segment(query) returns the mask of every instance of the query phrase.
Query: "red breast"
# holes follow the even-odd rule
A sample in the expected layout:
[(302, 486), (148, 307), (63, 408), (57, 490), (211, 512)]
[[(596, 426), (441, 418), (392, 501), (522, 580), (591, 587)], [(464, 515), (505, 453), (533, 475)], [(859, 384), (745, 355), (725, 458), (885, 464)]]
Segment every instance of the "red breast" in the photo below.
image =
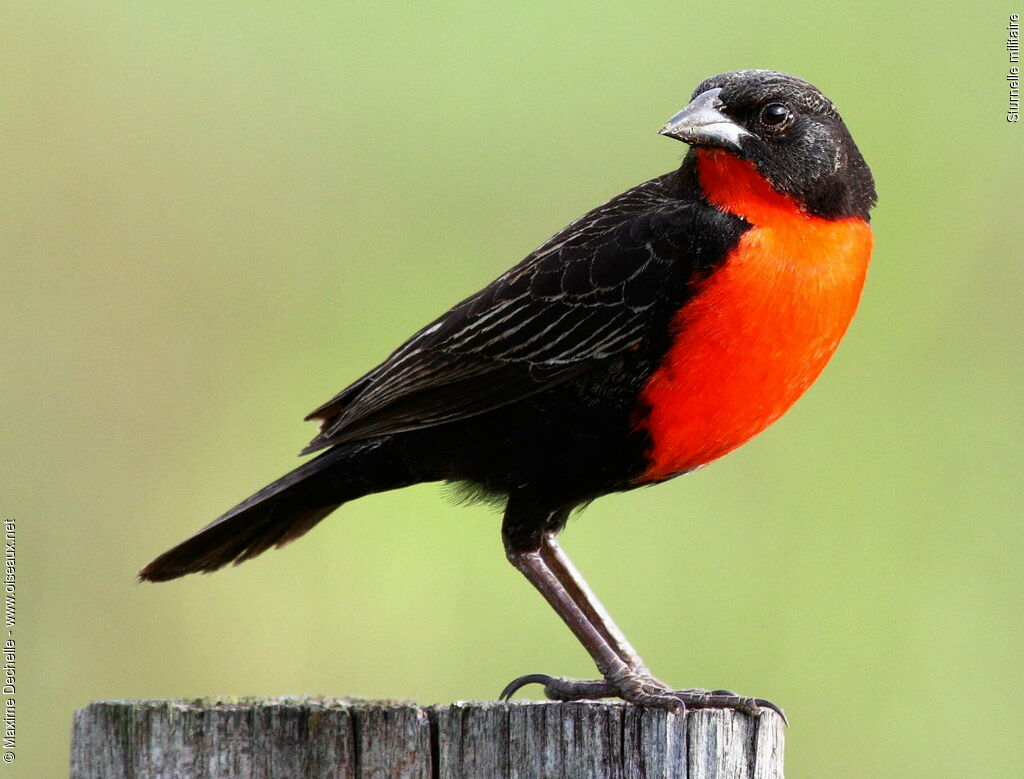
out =
[(742, 217), (752, 225), (720, 267), (704, 281), (696, 295), (677, 313), (673, 324), (676, 336), (664, 360), (643, 389), (642, 398), (650, 411), (644, 422), (652, 439), (648, 466), (640, 481), (659, 480), (704, 465), (746, 442), (781, 416), (816, 379), (838, 346), (856, 310), (874, 243), (868, 222), (857, 217), (831, 220), (807, 214), (794, 199), (778, 193), (758, 174), (752, 164), (720, 151), (701, 150), (697, 154), (698, 177), (707, 199), (717, 207)]

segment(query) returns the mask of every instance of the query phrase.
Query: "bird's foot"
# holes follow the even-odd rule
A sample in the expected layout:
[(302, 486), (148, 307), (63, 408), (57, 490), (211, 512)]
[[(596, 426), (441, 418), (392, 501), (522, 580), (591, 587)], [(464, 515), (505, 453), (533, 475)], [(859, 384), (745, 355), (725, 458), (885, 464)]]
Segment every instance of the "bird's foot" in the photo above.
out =
[(684, 689), (675, 691), (651, 676), (639, 673), (632, 673), (619, 678), (595, 680), (578, 680), (539, 674), (525, 675), (514, 680), (501, 692), (500, 699), (507, 700), (519, 689), (529, 684), (543, 684), (545, 696), (550, 700), (563, 701), (592, 700), (611, 697), (617, 697), (642, 707), (667, 709), (682, 714), (688, 709), (717, 708), (732, 709), (757, 717), (765, 708), (774, 711), (788, 724), (786, 717), (781, 708), (767, 700), (739, 695), (729, 690)]

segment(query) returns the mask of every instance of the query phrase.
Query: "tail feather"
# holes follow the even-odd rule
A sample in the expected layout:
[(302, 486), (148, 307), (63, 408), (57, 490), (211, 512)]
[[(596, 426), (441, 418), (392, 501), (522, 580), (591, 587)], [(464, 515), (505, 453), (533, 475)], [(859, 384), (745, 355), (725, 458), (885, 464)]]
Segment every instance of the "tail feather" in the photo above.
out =
[(412, 482), (401, 474), (390, 473), (374, 455), (380, 441), (332, 449), (295, 469), (245, 500), (191, 537), (153, 560), (138, 575), (141, 581), (164, 581), (199, 572), (212, 572), (232, 562), (238, 564), (252, 558), (273, 547), (280, 547), (300, 537), (343, 503), (369, 493)]

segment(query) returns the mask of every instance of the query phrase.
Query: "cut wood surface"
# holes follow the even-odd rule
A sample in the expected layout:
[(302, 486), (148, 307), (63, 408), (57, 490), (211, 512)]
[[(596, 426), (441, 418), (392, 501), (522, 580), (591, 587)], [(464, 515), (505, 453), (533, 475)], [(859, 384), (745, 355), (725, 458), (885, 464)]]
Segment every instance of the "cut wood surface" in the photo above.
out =
[(422, 707), (408, 702), (323, 698), (275, 698), (271, 699), (115, 701), (95, 702), (74, 714), (71, 778), (146, 777), (273, 778), (456, 777), (623, 777), (656, 777), (692, 779), (773, 779), (783, 776), (783, 723), (771, 710), (756, 719), (733, 711), (713, 710), (690, 711), (685, 717), (615, 702), (468, 702)]

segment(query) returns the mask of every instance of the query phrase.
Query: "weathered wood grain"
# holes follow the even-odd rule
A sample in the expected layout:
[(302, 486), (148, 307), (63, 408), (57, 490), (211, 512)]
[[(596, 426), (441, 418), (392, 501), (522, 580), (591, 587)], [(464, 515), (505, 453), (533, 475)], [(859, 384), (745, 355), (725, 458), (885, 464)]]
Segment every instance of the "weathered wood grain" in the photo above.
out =
[(224, 779), (228, 777), (268, 779), (280, 777), (339, 778), (414, 777), (418, 779), (584, 777), (691, 779), (780, 779), (783, 775), (783, 724), (772, 711), (756, 719), (731, 711), (691, 711), (686, 717), (617, 703), (458, 702), (449, 706), (420, 707), (407, 702), (320, 698), (283, 698), (228, 701), (106, 701), (94, 703), (74, 714), (71, 766), (72, 779), (105, 779), (111, 777)]

